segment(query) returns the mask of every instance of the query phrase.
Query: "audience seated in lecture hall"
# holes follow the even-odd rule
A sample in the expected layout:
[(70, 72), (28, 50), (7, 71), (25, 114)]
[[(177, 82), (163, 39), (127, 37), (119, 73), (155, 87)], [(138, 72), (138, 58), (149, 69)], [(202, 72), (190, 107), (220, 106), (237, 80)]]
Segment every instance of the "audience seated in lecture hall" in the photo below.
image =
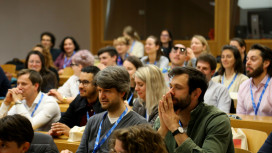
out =
[(222, 47), (221, 58), (221, 65), (218, 71), (218, 73), (219, 75), (212, 78), (213, 81), (216, 82), (220, 83), (227, 87), (230, 93), (231, 92), (236, 92), (237, 94), (240, 85), (246, 80), (248, 80), (248, 77), (243, 74), (243, 70), (241, 56), (237, 48), (233, 46), (227, 45), (226, 45)]
[(78, 87), (79, 85), (77, 82), (79, 78), (78, 78), (83, 67), (92, 66), (94, 63), (94, 56), (87, 50), (79, 50), (72, 58), (72, 63), (69, 65), (72, 67), (74, 74), (60, 87), (56, 90), (57, 89), (51, 89), (48, 93), (48, 95), (54, 96), (58, 101), (60, 103), (71, 103), (79, 93)]
[(118, 51), (117, 64), (118, 66), (122, 66), (125, 59), (129, 56), (128, 52), (129, 46), (129, 39), (126, 37), (118, 37), (118, 38), (114, 40), (114, 48), (115, 46), (117, 53)]
[(43, 32), (40, 36), (40, 41), (41, 45), (46, 49), (49, 50), (52, 56), (53, 61), (55, 61), (61, 52), (61, 50), (54, 48), (56, 39), (55, 40), (55, 36), (52, 33), (48, 32)]
[(49, 50), (44, 48), (41, 44), (37, 44), (32, 50), (34, 51), (38, 51), (42, 53), (45, 59), (45, 64), (46, 68), (52, 71), (56, 76), (58, 83), (59, 81), (59, 75), (57, 70), (52, 59), (51, 52), (50, 54)]
[(115, 48), (111, 46), (107, 46), (107, 47), (102, 48), (98, 51), (98, 55), (100, 63), (98, 66), (100, 69), (101, 70), (102, 70), (107, 67), (110, 66), (116, 66), (117, 64), (117, 60), (118, 54)]
[(204, 96), (204, 103), (209, 104), (207, 105), (212, 105), (218, 108), (222, 111), (226, 113), (230, 113), (231, 101), (231, 99), (229, 93), (227, 89), (224, 85), (212, 81), (211, 78), (215, 72), (217, 63), (216, 60), (216, 59), (213, 55), (209, 54), (201, 54), (197, 59), (196, 64), (196, 68), (202, 72), (205, 75), (208, 82), (208, 87), (206, 92)]
[(272, 107), (272, 83), (271, 79), (272, 75), (272, 50), (269, 48), (260, 44), (255, 44), (251, 46), (251, 47), (247, 55), (247, 60), (246, 67), (247, 75), (251, 78), (242, 83), (238, 92), (237, 106), (236, 113), (239, 114), (260, 115), (261, 116), (272, 116), (271, 105)]
[(112, 135), (109, 146), (110, 146), (110, 153), (139, 153), (168, 153), (164, 142), (161, 136), (148, 125), (136, 125), (131, 127), (115, 130)]
[(29, 153), (57, 153), (59, 152), (56, 145), (51, 137), (47, 135), (40, 133), (34, 133), (31, 123), (27, 118), (18, 114), (14, 114), (16, 115), (9, 115), (4, 117), (0, 119), (0, 152), (3, 153), (20, 153), (24, 152)]
[(133, 106), (135, 99), (138, 97), (136, 91), (135, 92), (135, 87), (136, 83), (135, 85), (134, 75), (136, 71), (137, 70), (139, 70), (137, 69), (143, 66), (143, 65), (139, 58), (135, 56), (130, 56), (126, 58), (123, 64), (124, 67), (124, 69), (125, 67), (128, 72), (130, 76), (130, 89), (129, 93), (127, 97), (127, 101), (129, 105), (129, 106)]
[(50, 90), (56, 88), (58, 84), (57, 79), (55, 74), (45, 66), (45, 59), (41, 52), (37, 51), (30, 51), (27, 56), (25, 62), (25, 68), (34, 70), (38, 72), (39, 72), (42, 77), (41, 91), (45, 93), (46, 93)]
[(138, 95), (138, 97), (135, 101), (133, 106), (133, 110), (142, 116), (146, 118), (147, 121), (153, 125), (155, 121), (158, 116), (158, 104), (160, 99), (169, 89), (167, 86), (162, 73), (159, 68), (153, 65), (147, 65), (149, 66), (142, 67), (138, 69), (135, 73), (134, 77), (135, 81), (136, 84), (135, 89)]
[(130, 43), (129, 54), (131, 56), (133, 55), (138, 57), (139, 58), (143, 57), (144, 55), (144, 46), (140, 40), (140, 38), (138, 34), (132, 26), (126, 26), (123, 30), (123, 36), (128, 37), (130, 40), (129, 45)]
[(185, 66), (197, 67), (196, 66), (196, 59), (199, 55), (207, 53), (210, 53), (210, 49), (206, 39), (201, 35), (194, 35), (191, 40), (191, 43), (190, 48), (187, 48), (187, 56), (190, 58), (187, 58), (187, 63), (186, 61)]
[(160, 100), (159, 107), (159, 118), (155, 121), (154, 128), (158, 130), (159, 134), (164, 138), (167, 148), (170, 153), (193, 152), (201, 152), (234, 153), (234, 149), (230, 121), (227, 115), (214, 106), (211, 106), (204, 103), (204, 97), (207, 86), (206, 76), (194, 68), (188, 67), (175, 67), (169, 74), (172, 78), (170, 84), (170, 91)]
[(93, 80), (96, 75), (99, 71), (99, 70), (100, 69), (95, 66), (88, 66), (84, 68), (83, 68), (79, 76), (78, 83), (79, 81), (79, 89), (80, 93), (72, 102), (67, 110), (62, 116), (60, 120), (56, 123), (53, 123), (49, 132), (50, 135), (54, 136), (58, 136), (63, 134), (67, 136), (69, 136), (70, 129), (74, 127), (75, 126), (85, 126), (89, 118), (96, 114), (100, 113), (100, 112), (104, 111), (101, 107), (101, 105), (98, 98), (98, 94), (97, 87), (93, 84)]
[(72, 57), (80, 48), (78, 44), (74, 38), (69, 36), (68, 36), (64, 38), (61, 43), (60, 46), (61, 51), (62, 51), (55, 61), (54, 63), (55, 65), (58, 69), (58, 73), (61, 75), (63, 73), (63, 69), (70, 66), (70, 65), (72, 61)]
[(167, 69), (167, 67), (169, 63), (169, 61), (167, 57), (163, 56), (163, 52), (161, 51), (158, 38), (154, 36), (149, 36), (146, 40), (145, 47), (145, 51), (147, 55), (147, 56), (142, 57), (141, 60), (144, 65), (151, 64), (156, 65), (158, 68), (163, 69)]
[[(100, 113), (93, 116), (89, 119), (87, 124), (80, 144), (78, 148), (77, 153), (96, 152), (109, 152), (109, 145), (108, 147), (109, 140), (113, 131), (117, 129), (123, 128), (135, 125), (147, 123), (147, 121), (141, 116), (135, 112), (127, 108), (124, 101), (127, 97), (129, 90), (129, 86), (130, 82), (129, 75), (125, 68), (117, 66), (111, 66), (105, 68), (96, 75), (94, 82), (97, 87), (99, 95), (99, 100), (103, 109), (108, 110), (104, 113)], [(70, 151), (66, 150), (65, 153)]]
[(169, 32), (171, 31), (167, 29), (163, 29), (160, 34), (160, 43), (161, 51), (163, 52), (164, 56), (165, 56), (169, 59), (167, 60), (170, 60), (169, 55), (170, 51), (171, 52), (173, 45), (173, 36), (171, 32)]
[[(0, 118), (1, 118), (7, 115), (19, 114), (26, 117), (31, 121), (33, 129), (39, 131), (48, 131), (50, 128), (52, 123), (57, 122), (60, 118), (60, 109), (56, 101), (53, 97), (49, 96), (41, 91), (41, 86), (42, 78), (40, 74), (36, 71), (29, 69), (24, 69), (19, 71), (17, 77), (17, 87), (9, 90), (4, 100), (1, 105), (0, 110)], [(16, 103), (9, 109), (12, 102)]]

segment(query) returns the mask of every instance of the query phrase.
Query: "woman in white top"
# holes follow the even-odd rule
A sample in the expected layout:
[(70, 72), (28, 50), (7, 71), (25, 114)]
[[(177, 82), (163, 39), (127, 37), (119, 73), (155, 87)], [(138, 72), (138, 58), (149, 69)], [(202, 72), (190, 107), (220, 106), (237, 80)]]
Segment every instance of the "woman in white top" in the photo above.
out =
[(140, 38), (138, 34), (132, 26), (126, 26), (123, 30), (123, 36), (128, 37), (130, 40), (130, 45), (129, 52), (127, 52), (131, 55), (138, 56), (136, 57), (140, 58), (144, 56), (144, 45), (140, 42)]
[(79, 85), (77, 82), (79, 78), (80, 72), (81, 74), (81, 69), (88, 66), (92, 66), (94, 63), (94, 56), (87, 50), (79, 50), (72, 58), (72, 62), (70, 66), (71, 66), (74, 72), (74, 76), (73, 74), (63, 85), (57, 89), (59, 90), (53, 89), (48, 92), (49, 95), (53, 96), (58, 99), (58, 102), (63, 103), (71, 103), (74, 99), (79, 93)]
[(159, 41), (157, 37), (153, 36), (149, 36), (146, 40), (145, 49), (145, 53), (146, 51), (147, 56), (144, 56), (141, 60), (143, 64), (151, 64), (155, 65), (161, 69), (167, 69), (169, 62), (168, 58), (164, 56), (162, 56), (163, 54), (162, 50), (161, 52)]
[(239, 87), (241, 83), (249, 78), (243, 74), (243, 66), (240, 53), (236, 47), (228, 45), (224, 45), (226, 46), (223, 46), (221, 56), (221, 66), (218, 71), (218, 76), (212, 78), (213, 81), (216, 82), (220, 83), (224, 85), (228, 88), (229, 92), (238, 92)]

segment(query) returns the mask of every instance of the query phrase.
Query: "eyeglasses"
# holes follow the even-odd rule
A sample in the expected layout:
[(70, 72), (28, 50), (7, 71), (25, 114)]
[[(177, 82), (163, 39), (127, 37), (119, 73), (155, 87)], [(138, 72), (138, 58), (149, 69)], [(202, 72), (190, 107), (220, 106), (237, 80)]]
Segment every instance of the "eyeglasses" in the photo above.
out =
[(78, 85), (80, 85), (82, 82), (82, 84), (85, 88), (89, 83), (90, 85), (90, 81), (84, 80), (77, 80)]
[(74, 66), (78, 66), (78, 64), (71, 63), (70, 65), (71, 67)]
[(180, 47), (173, 47), (173, 53), (178, 53), (178, 50), (180, 50), (179, 54), (180, 54), (182, 55), (186, 53), (186, 48)]

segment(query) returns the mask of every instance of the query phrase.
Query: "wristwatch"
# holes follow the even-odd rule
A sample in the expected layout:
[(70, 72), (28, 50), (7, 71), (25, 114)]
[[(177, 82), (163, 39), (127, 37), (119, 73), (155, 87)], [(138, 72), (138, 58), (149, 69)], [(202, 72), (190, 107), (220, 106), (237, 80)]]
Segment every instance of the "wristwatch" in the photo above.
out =
[(180, 133), (183, 134), (184, 133), (184, 129), (182, 127), (178, 127), (174, 132), (172, 132), (173, 137), (174, 136)]

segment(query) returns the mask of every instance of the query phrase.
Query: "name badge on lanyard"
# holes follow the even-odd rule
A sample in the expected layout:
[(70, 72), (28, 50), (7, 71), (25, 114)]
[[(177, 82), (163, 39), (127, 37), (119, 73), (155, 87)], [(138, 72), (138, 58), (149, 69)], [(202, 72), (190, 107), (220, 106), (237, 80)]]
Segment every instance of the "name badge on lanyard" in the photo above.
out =
[[(227, 88), (229, 90), (232, 85), (236, 79), (237, 77), (237, 72), (236, 74), (231, 82)], [(225, 85), (224, 84), (224, 76), (223, 74), (221, 84)]]
[(259, 107), (260, 107), (260, 104), (262, 100), (263, 94), (264, 94), (269, 82), (271, 78), (269, 77), (266, 82), (266, 84), (265, 84), (261, 94), (259, 100), (257, 104), (257, 106), (256, 106), (254, 101), (252, 87), (252, 83), (250, 83), (250, 90), (251, 96), (252, 104), (254, 111), (255, 115), (257, 115)]
[(112, 127), (106, 134), (102, 139), (99, 143), (99, 141), (101, 133), (102, 125), (104, 119), (105, 119), (108, 112), (105, 113), (99, 127), (98, 133), (96, 139), (94, 148), (93, 153), (96, 153), (97, 151), (101, 146), (107, 139), (111, 134), (122, 119), (124, 117), (128, 110), (127, 106), (126, 108), (118, 119)]
[(31, 115), (32, 118), (34, 114), (41, 102), (43, 98), (44, 94), (42, 92), (42, 94), (37, 105), (35, 107)]

